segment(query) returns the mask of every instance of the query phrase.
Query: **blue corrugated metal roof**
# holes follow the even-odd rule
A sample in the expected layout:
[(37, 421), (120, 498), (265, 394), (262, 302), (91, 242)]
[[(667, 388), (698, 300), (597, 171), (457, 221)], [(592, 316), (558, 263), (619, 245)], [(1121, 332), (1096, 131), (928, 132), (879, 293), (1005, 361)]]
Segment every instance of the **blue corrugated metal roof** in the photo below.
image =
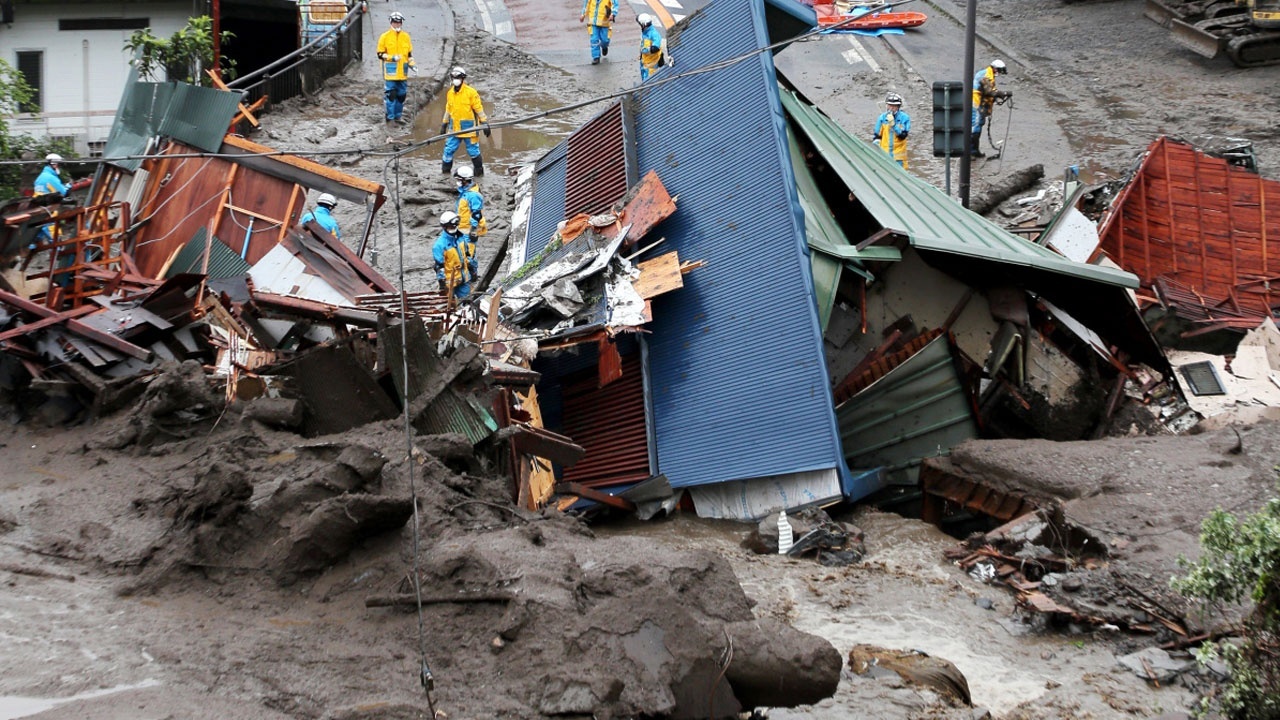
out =
[(526, 260), (534, 258), (545, 247), (554, 234), (560, 221), (564, 220), (564, 207), (566, 195), (567, 140), (561, 143), (540, 160), (536, 168), (535, 185), (533, 193), (531, 213), (526, 232)]
[[(655, 231), (687, 261), (705, 260), (705, 266), (685, 276), (682, 290), (655, 298), (650, 346), (651, 374), (659, 467), (675, 488), (831, 468), (844, 469), (826, 369), (804, 225), (787, 148), (786, 127), (770, 53), (762, 53), (723, 69), (641, 89), (635, 95), (639, 174), (655, 170), (673, 196), (679, 195), (678, 211)], [(682, 22), (673, 34), (672, 53), (681, 72), (740, 55), (769, 44), (764, 0), (716, 0)]]

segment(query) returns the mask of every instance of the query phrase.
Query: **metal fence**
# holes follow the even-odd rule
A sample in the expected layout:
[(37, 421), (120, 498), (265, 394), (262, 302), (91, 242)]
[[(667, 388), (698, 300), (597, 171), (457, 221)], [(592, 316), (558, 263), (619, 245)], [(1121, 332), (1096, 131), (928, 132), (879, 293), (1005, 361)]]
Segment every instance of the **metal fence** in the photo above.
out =
[(228, 87), (247, 92), (244, 104), (250, 104), (265, 96), (267, 100), (259, 112), (268, 112), (272, 105), (300, 95), (316, 93), (326, 80), (340, 73), (353, 61), (362, 59), (362, 37), (364, 16), (361, 2), (356, 2), (343, 19), (329, 30), (301, 48), (260, 69), (229, 82)]

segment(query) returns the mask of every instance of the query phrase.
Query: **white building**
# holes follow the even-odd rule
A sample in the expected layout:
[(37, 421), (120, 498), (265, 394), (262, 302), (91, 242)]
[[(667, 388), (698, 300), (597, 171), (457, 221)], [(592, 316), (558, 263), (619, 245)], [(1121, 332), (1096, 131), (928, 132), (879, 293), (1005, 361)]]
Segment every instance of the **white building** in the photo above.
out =
[(78, 2), (42, 2), (38, 0), (0, 0), (4, 23), (0, 25), (0, 56), (20, 71), (37, 92), (34, 102), (39, 112), (23, 112), (9, 119), (11, 132), (39, 137), (51, 136), (70, 140), (80, 155), (99, 156), (109, 134), (130, 69), (125, 44), (133, 32), (150, 26), (153, 34), (165, 39), (186, 25), (189, 16), (207, 14), (199, 0), (149, 2), (82, 0)]

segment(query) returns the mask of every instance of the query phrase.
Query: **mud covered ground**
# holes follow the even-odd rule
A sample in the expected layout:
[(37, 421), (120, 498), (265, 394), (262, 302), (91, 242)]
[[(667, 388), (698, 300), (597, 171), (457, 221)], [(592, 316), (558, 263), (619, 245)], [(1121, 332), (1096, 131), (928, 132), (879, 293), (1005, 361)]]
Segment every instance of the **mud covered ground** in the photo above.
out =
[[(957, 541), (920, 522), (864, 509), (844, 517), (867, 532), (867, 558), (843, 569), (747, 552), (739, 546), (751, 528), (689, 518), (588, 527), (568, 518), (517, 513), (506, 504), (506, 482), (476, 463), (424, 445), (407, 454), (403, 432), (388, 424), (314, 440), (274, 431), (213, 406), (150, 427), (141, 407), (94, 424), (52, 429), (30, 422), (10, 427), (0, 442), (0, 718), (422, 718), (430, 715), (419, 681), (419, 658), (426, 656), (435, 678), (434, 706), (449, 718), (609, 716), (624, 707), (670, 708), (662, 689), (677, 669), (714, 687), (724, 655), (723, 626), (771, 618), (827, 639), (842, 657), (860, 642), (923, 652), (952, 661), (967, 677), (974, 703), (1001, 718), (1141, 718), (1189, 707), (1194, 693), (1181, 681), (1158, 688), (1117, 665), (1116, 656), (1162, 640), (1066, 627), (1044, 628), (1015, 610), (1007, 592), (972, 579), (942, 558)], [(1155, 134), (1221, 130), (1254, 138), (1264, 167), (1278, 167), (1276, 69), (1246, 72), (1190, 58), (1142, 15), (1137, 0), (1080, 4), (991, 0), (979, 6), (985, 24), (1031, 65), (1028, 77), (1055, 98), (1071, 146), (1098, 173), (1119, 177)], [(1274, 489), (1275, 426), (1244, 430), (1238, 451), (1232, 431), (1186, 440), (1141, 438), (1063, 447), (1034, 442), (978, 444), (959, 454), (969, 464), (1035, 481), (1115, 546), (1112, 571), (1084, 581), (1084, 588), (1106, 601), (1117, 574), (1153, 593), (1162, 590), (1176, 553), (1193, 552), (1196, 522), (1215, 503), (1246, 512)], [(375, 242), (380, 270), (410, 291), (431, 287), (429, 244), (436, 234), (434, 218), (453, 201), (434, 145), (399, 165), (400, 223), (389, 205), (378, 217)], [(295, 102), (267, 118), (263, 142), (283, 147), (378, 148), (403, 139), (380, 124), (380, 83), (354, 72), (325, 97)], [(462, 32), (457, 40), (474, 73), (505, 80), (486, 95), (492, 115), (508, 116), (573, 100), (583, 92), (574, 78), (477, 33)], [(770, 718), (974, 718), (980, 712), (893, 677), (856, 677), (846, 670), (835, 696), (810, 707), (769, 710)], [(496, 599), (428, 604), (422, 618), (402, 607), (366, 607), (367, 599), (403, 596), (415, 560), (413, 532), (396, 524), (419, 496), (419, 554), (428, 593), (480, 592)], [(492, 258), (508, 224), (512, 168), (538, 151), (518, 148), (492, 157), (482, 188), (496, 210), (484, 251)], [(346, 172), (398, 183), (385, 155), (350, 153), (331, 160)], [(368, 534), (346, 534), (338, 544), (322, 543), (350, 512)], [(549, 138), (591, 114), (586, 111), (533, 129)], [(360, 223), (356, 210), (343, 204), (337, 213), (347, 234)], [(411, 111), (432, 101), (425, 83), (410, 98)], [(432, 112), (412, 130), (420, 135), (439, 123)], [(655, 649), (661, 635), (671, 639), (667, 656)], [(604, 711), (591, 707), (594, 697), (612, 698)], [(406, 269), (398, 278), (401, 235)]]

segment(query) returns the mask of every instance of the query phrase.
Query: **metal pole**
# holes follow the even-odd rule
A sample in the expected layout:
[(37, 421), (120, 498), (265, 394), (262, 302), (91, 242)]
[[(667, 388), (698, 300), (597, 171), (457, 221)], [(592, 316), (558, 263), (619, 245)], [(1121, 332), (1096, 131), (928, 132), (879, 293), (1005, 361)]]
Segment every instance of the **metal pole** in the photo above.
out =
[(220, 80), (222, 76), (220, 38), (221, 33), (220, 0), (212, 0), (211, 6), (212, 22), (212, 32), (213, 70), (217, 75)]
[(972, 99), (974, 68), (976, 13), (977, 0), (968, 0), (966, 12), (964, 73), (963, 81), (965, 130), (963, 134), (964, 140), (964, 149), (961, 155), (959, 175), (959, 195), (962, 206), (968, 208), (970, 204), (970, 190), (971, 150), (973, 142), (971, 122), (973, 110)]

